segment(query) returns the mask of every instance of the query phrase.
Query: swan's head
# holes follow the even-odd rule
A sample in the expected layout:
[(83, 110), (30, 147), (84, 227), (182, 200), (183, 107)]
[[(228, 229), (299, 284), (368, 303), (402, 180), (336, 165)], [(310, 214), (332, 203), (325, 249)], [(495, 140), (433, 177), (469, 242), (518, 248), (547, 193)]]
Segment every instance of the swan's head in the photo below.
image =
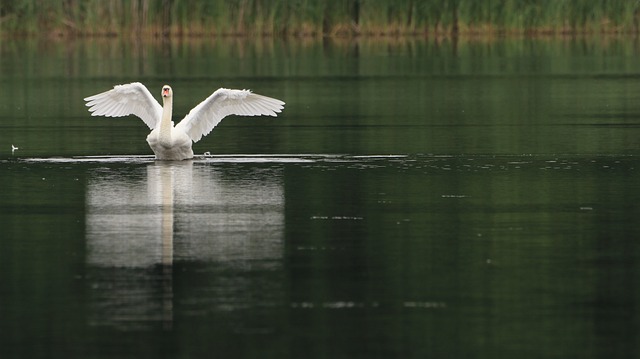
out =
[(164, 98), (168, 98), (172, 97), (172, 89), (170, 86), (166, 85), (165, 84), (162, 88), (162, 97)]

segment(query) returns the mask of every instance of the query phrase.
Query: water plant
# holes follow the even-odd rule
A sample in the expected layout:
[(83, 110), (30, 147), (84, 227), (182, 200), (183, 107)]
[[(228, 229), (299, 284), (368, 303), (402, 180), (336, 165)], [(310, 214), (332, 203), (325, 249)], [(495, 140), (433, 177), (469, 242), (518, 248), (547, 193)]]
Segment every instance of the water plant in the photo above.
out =
[(5, 34), (92, 35), (220, 35), (267, 36), (284, 35), (307, 36), (396, 35), (416, 34), (421, 35), (483, 34), (503, 33), (536, 34), (588, 33), (613, 32), (635, 33), (639, 32), (640, 2), (624, 0), (597, 1), (583, 0), (494, 0), (488, 1), (466, 0), (239, 0), (219, 1), (197, 0), (69, 0), (53, 1), (31, 0), (5, 0), (0, 3), (0, 31)]

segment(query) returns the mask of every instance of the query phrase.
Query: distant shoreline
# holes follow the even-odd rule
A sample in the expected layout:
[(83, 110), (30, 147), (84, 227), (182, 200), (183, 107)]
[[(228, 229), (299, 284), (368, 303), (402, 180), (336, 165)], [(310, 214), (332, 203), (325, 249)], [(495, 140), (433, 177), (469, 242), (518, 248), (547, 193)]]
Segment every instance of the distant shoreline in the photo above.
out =
[(278, 33), (254, 30), (222, 32), (204, 29), (185, 29), (177, 27), (166, 30), (149, 29), (133, 30), (107, 30), (101, 31), (89, 30), (85, 31), (54, 28), (43, 30), (0, 30), (0, 38), (146, 38), (150, 39), (169, 38), (266, 38), (282, 38), (286, 39), (305, 38), (364, 38), (368, 39), (409, 38), (449, 38), (453, 37), (474, 38), (527, 37), (532, 38), (586, 36), (629, 36), (638, 37), (640, 31), (621, 28), (581, 29), (559, 28), (561, 29), (537, 28), (524, 30), (520, 29), (496, 29), (489, 26), (483, 28), (467, 27), (453, 31), (449, 29), (428, 29), (420, 31), (392, 27), (376, 29), (370, 28), (365, 31), (357, 30), (348, 30), (346, 25), (327, 32), (309, 30), (308, 28), (294, 29)]
[(640, 1), (624, 1), (596, 2), (588, 0), (561, 1), (557, 0), (524, 1), (520, 0), (498, 0), (487, 2), (472, 0), (323, 0), (292, 1), (288, 0), (246, 0), (229, 2), (197, 0), (110, 0), (87, 2), (72, 0), (45, 2), (38, 0), (23, 0), (0, 3), (0, 36), (45, 37), (253, 37), (314, 38), (337, 37), (394, 37), (523, 36), (636, 35), (640, 32)]

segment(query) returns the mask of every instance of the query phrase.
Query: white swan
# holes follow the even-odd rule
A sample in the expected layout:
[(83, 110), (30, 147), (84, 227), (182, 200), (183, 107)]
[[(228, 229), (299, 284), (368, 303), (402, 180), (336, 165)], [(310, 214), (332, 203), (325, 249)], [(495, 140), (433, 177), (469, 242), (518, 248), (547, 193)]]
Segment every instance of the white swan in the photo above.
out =
[(276, 117), (282, 110), (285, 103), (279, 100), (255, 94), (248, 90), (237, 90), (220, 88), (189, 112), (186, 117), (174, 127), (172, 120), (172, 103), (173, 93), (171, 87), (167, 85), (162, 87), (163, 107), (158, 103), (143, 84), (137, 82), (129, 84), (116, 85), (113, 89), (85, 98), (86, 103), (92, 116), (99, 116), (118, 117), (134, 115), (142, 119), (152, 131), (147, 137), (147, 141), (158, 160), (181, 160), (193, 158), (192, 144), (211, 132), (214, 127), (225, 117), (229, 115), (252, 116), (266, 115)]

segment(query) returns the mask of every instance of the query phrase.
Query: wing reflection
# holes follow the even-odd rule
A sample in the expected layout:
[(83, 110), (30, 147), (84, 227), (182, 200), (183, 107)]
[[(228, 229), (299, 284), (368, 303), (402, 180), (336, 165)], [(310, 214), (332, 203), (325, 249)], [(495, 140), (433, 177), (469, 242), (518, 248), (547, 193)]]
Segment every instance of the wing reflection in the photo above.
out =
[[(112, 325), (129, 329), (160, 324), (164, 327), (171, 327), (173, 302), (173, 268), (175, 263), (212, 263), (237, 272), (250, 267), (271, 270), (281, 268), (284, 231), (284, 197), (281, 168), (227, 167), (221, 169), (208, 165), (195, 165), (189, 161), (176, 163), (155, 162), (146, 166), (125, 166), (121, 168), (98, 168), (90, 175), (86, 200), (87, 262), (91, 271), (92, 294), (94, 299), (92, 322), (97, 325)], [(234, 288), (237, 293), (249, 292), (251, 288)], [(248, 281), (237, 281), (237, 285), (252, 286)]]

